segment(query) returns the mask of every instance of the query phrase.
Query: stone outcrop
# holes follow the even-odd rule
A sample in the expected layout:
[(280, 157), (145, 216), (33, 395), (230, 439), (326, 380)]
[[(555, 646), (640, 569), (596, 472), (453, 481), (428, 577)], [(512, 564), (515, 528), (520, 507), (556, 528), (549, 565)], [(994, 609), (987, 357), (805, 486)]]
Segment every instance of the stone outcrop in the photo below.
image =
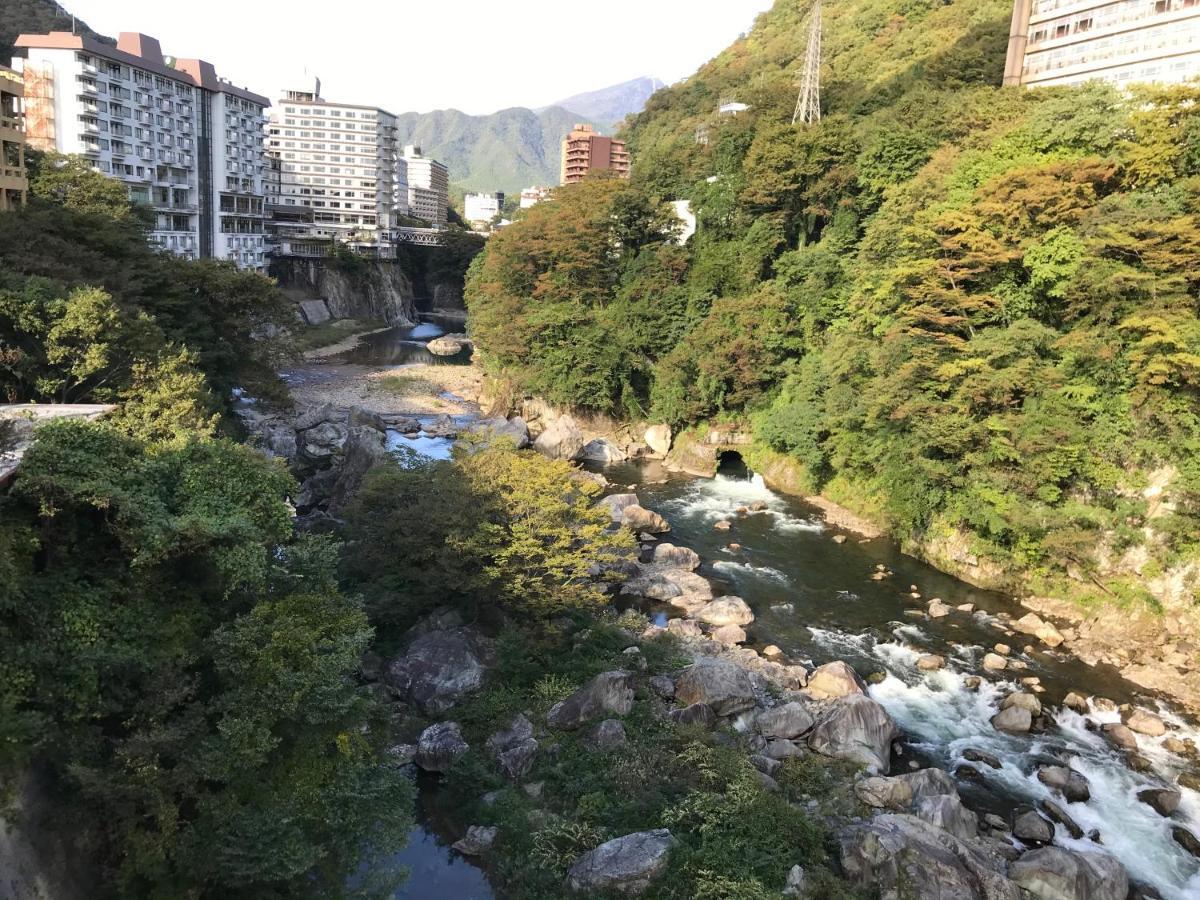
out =
[(448, 771), (457, 759), (469, 750), (469, 746), (464, 739), (459, 725), (454, 722), (442, 722), (430, 726), (424, 730), (420, 736), (414, 762), (421, 768), (427, 771), (440, 773)]
[(492, 663), (493, 644), (473, 627), (430, 630), (418, 635), (403, 654), (387, 665), (383, 677), (384, 683), (400, 698), (415, 705), (423, 714), (440, 715), (452, 708), (459, 700), (477, 691), (484, 685)]
[(585, 686), (551, 708), (547, 716), (547, 723), (554, 728), (573, 729), (593, 720), (609, 714), (624, 716), (630, 712), (634, 701), (633, 674), (622, 669), (598, 674)]
[(735, 597), (722, 597), (713, 600), (697, 610), (693, 617), (702, 622), (715, 626), (733, 625), (742, 626), (750, 624), (754, 621), (754, 615), (743, 599)]
[(542, 431), (533, 443), (533, 448), (545, 456), (554, 459), (576, 460), (586, 443), (582, 432), (572, 415), (563, 414)]
[(815, 726), (815, 719), (806, 704), (794, 701), (760, 712), (756, 720), (756, 727), (761, 735), (767, 738), (779, 738), (793, 740), (809, 732)]
[(720, 659), (700, 659), (682, 671), (676, 680), (675, 693), (677, 700), (685, 705), (703, 703), (709, 706), (717, 716), (728, 716), (753, 708), (756, 701), (752, 682), (746, 670), (732, 662)]
[(393, 261), (362, 258), (354, 267), (343, 267), (328, 259), (278, 257), (271, 260), (269, 272), (278, 282), (284, 293), (297, 301), (316, 301), (323, 304), (330, 318), (340, 319), (381, 320), (393, 326), (407, 326), (417, 322), (413, 285), (409, 274), (402, 264)]
[(841, 833), (839, 842), (842, 867), (851, 882), (865, 888), (876, 888), (886, 900), (1021, 900), (1020, 889), (1005, 876), (1005, 861), (976, 842), (964, 840), (913, 814), (882, 814), (865, 823), (851, 826)]
[(1122, 865), (1112, 855), (1100, 851), (1084, 853), (1074, 852), (1058, 847), (1047, 847), (1025, 853), (1009, 867), (1010, 879), (1037, 900), (1125, 900), (1129, 892), (1129, 878)]
[(645, 892), (667, 869), (670, 852), (676, 842), (668, 829), (658, 829), (622, 836), (606, 842), (579, 857), (569, 870), (566, 882), (568, 889), (576, 893), (592, 895), (603, 892), (616, 892), (634, 897)]
[(474, 825), (469, 827), (465, 836), (451, 845), (453, 849), (467, 856), (475, 856), (484, 854), (492, 848), (498, 834), (498, 828), (494, 826), (478, 826)]
[(539, 745), (533, 734), (533, 726), (527, 717), (519, 713), (512, 721), (508, 728), (492, 734), (486, 742), (486, 750), (496, 761), (502, 773), (512, 781), (518, 781), (525, 777), (532, 768)]
[(809, 747), (822, 755), (848, 760), (865, 766), (869, 772), (886, 774), (890, 766), (891, 743), (899, 734), (899, 729), (884, 708), (872, 699), (860, 694), (850, 694), (830, 703), (822, 712), (814, 729), (808, 739)]
[(506, 438), (512, 441), (518, 449), (525, 449), (531, 446), (528, 428), (524, 420), (518, 416), (506, 419), (503, 415), (481, 420), (471, 429), (489, 439)]
[(818, 667), (809, 677), (805, 692), (815, 699), (833, 699), (854, 694), (865, 694), (865, 688), (860, 678), (849, 665), (841, 661), (835, 661)]

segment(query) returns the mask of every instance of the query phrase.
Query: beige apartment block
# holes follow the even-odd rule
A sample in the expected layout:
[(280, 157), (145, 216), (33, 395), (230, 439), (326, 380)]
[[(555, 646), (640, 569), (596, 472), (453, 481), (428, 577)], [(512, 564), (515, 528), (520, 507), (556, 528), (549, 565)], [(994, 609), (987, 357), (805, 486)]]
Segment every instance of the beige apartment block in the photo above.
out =
[(0, 212), (8, 211), (24, 205), (27, 195), (28, 186), (25, 163), (24, 87), (20, 74), (0, 65)]
[(1091, 80), (1101, 80), (1123, 86), (1139, 83), (1174, 84), (1200, 76), (1200, 0), (1015, 0), (1004, 80), (1005, 85), (1047, 86), (1076, 84)]
[(593, 171), (610, 171), (623, 178), (629, 178), (630, 159), (625, 142), (599, 134), (590, 125), (577, 124), (562, 142), (561, 184), (579, 183)]

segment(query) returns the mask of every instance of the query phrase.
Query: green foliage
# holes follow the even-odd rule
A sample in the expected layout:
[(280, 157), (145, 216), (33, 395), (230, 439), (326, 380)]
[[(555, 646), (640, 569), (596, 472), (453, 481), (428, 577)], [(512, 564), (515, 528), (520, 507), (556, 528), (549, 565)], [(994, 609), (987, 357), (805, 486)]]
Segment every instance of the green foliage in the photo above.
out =
[[(608, 514), (593, 507), (600, 490), (593, 482), (577, 477), (567, 462), (548, 462), (532, 452), (516, 451), (508, 441), (491, 446), (471, 445), (456, 448), (454, 459), (405, 468), (396, 463), (376, 467), (368, 476), (347, 512), (348, 545), (342, 568), (347, 579), (366, 593), (373, 618), (386, 623), (405, 623), (436, 605), (448, 603), (475, 610), (489, 607), (544, 619), (569, 610), (600, 608), (604, 601), (587, 570), (592, 566), (630, 554), (633, 546), (630, 534), (610, 531)], [(398, 558), (396, 547), (406, 548)]]
[[(635, 167), (623, 201), (688, 198), (700, 223), (683, 256), (658, 251), (593, 257), (591, 284), (563, 277), (575, 267), (565, 253), (528, 267), (558, 235), (594, 234), (598, 202), (556, 202), (534, 227), (513, 228), (478, 259), (469, 300), (484, 318), (477, 344), (495, 367), (515, 376), (518, 386), (558, 403), (685, 426), (725, 418), (752, 425), (761, 443), (800, 462), (810, 487), (838, 495), (908, 539), (954, 529), (968, 533), (979, 552), (1036, 576), (1101, 578), (1101, 563), (1144, 541), (1164, 566), (1195, 559), (1198, 520), (1200, 228), (1200, 89), (1193, 85), (1139, 86), (1124, 94), (1103, 83), (1025, 92), (997, 87), (1011, 9), (1003, 0), (849, 0), (825, 10), (824, 115), (816, 125), (791, 124), (808, 2), (778, 0), (748, 34), (684, 82), (657, 93), (627, 129)], [(1150, 521), (1134, 487), (1152, 470), (1169, 471), (1172, 512)], [(737, 118), (716, 114), (717, 104), (732, 97), (752, 106)], [(597, 308), (620, 316), (617, 328)]]
[(120, 220), (133, 220), (136, 216), (126, 186), (120, 181), (93, 169), (89, 161), (82, 157), (51, 152), (31, 156), (30, 191), (34, 197), (80, 213)]
[[(0, 595), (0, 657), (5, 678), (0, 700), (0, 746), (9, 765), (33, 756), (61, 783), (61, 792), (99, 831), (112, 896), (251, 896), (335, 893), (363, 860), (399, 847), (410, 823), (411, 786), (399, 773), (382, 765), (382, 713), (351, 678), (373, 634), (358, 602), (338, 592), (333, 569), (337, 548), (319, 539), (294, 539), (285, 499), (294, 486), (284, 470), (250, 450), (223, 441), (184, 440), (181, 432), (158, 448), (123, 435), (109, 424), (64, 421), (43, 425), (24, 462), (0, 529), (0, 566), (6, 576)], [(154, 429), (171, 425), (148, 415)]]

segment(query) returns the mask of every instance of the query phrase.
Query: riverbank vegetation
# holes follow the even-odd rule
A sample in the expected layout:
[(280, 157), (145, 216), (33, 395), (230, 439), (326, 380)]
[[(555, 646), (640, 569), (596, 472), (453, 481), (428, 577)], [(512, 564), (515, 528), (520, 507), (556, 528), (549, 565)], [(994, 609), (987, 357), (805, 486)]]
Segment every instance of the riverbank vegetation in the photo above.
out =
[[(1069, 572), (1076, 594), (1156, 602), (1146, 590), (1148, 576), (1196, 563), (1200, 549), (1200, 326), (1197, 301), (1200, 88), (1136, 86), (1126, 93), (1101, 85), (1036, 90), (999, 87), (1012, 4), (1001, 1), (897, 4), (868, 0), (838, 3), (825, 11), (824, 117), (817, 124), (791, 123), (808, 3), (780, 0), (747, 35), (689, 79), (656, 95), (628, 129), (635, 170), (628, 185), (596, 181), (567, 188), (495, 237), (472, 269), (468, 293), (474, 335), (493, 370), (552, 402), (619, 416), (667, 421), (677, 428), (726, 419), (752, 423), (759, 442), (800, 464), (809, 489), (881, 518), (900, 537), (918, 540), (957, 531), (970, 535), (971, 552), (1000, 563), (1017, 579), (1061, 586)], [(685, 249), (674, 245), (661, 202), (689, 200), (700, 227)], [(717, 114), (718, 102), (733, 96), (751, 107), (735, 117)]]

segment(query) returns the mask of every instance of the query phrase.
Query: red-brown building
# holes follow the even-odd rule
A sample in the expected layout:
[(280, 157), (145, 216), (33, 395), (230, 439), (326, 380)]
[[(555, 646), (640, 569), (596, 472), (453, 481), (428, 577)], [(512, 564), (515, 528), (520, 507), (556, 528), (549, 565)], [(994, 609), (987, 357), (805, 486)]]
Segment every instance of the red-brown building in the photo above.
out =
[(592, 171), (612, 171), (619, 177), (628, 178), (630, 170), (629, 155), (624, 141), (600, 135), (590, 125), (577, 124), (562, 144), (561, 184), (570, 184), (582, 181)]

